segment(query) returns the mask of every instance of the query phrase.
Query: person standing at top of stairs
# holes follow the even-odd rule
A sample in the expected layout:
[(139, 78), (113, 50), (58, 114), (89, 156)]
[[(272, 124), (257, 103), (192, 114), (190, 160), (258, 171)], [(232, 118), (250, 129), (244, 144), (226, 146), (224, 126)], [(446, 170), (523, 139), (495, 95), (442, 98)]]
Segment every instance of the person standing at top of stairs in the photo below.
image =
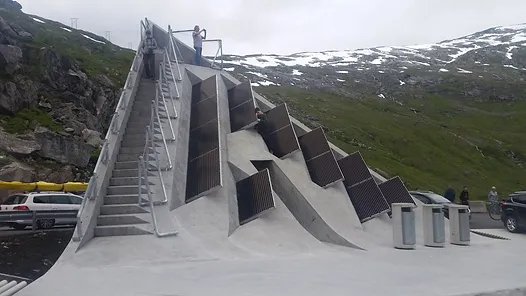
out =
[(142, 46), (143, 52), (144, 61), (146, 78), (156, 79), (155, 78), (155, 51), (158, 47), (156, 41), (153, 37), (150, 30), (146, 30), (146, 38)]
[[(199, 66), (201, 61), (202, 49), (202, 40), (207, 38), (206, 37), (206, 29), (204, 29), (200, 30), (200, 26), (196, 25), (193, 32), (192, 31), (194, 47), (196, 53), (195, 54), (195, 64)], [(204, 37), (200, 34), (204, 32)]]

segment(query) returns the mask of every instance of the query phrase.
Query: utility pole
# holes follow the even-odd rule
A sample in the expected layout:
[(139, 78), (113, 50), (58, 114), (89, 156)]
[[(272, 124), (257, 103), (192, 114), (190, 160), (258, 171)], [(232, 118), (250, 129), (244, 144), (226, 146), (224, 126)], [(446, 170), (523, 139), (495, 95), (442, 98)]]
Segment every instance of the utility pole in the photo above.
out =
[(128, 45), (129, 48), (132, 49), (133, 49), (132, 42), (129, 42)]
[(105, 38), (109, 41), (111, 42), (111, 31), (105, 31)]
[(80, 18), (70, 18), (71, 23), (71, 27), (77, 29), (78, 27), (78, 19)]

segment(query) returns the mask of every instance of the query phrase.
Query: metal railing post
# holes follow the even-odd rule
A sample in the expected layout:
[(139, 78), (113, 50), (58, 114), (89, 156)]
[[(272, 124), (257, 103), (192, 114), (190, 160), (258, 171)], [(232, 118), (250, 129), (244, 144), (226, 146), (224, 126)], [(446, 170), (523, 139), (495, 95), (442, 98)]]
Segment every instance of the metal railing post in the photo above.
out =
[(112, 119), (111, 126), (111, 130), (113, 134), (117, 134), (119, 130), (119, 121), (118, 123), (119, 118), (119, 114), (118, 112), (114, 112), (114, 115)]

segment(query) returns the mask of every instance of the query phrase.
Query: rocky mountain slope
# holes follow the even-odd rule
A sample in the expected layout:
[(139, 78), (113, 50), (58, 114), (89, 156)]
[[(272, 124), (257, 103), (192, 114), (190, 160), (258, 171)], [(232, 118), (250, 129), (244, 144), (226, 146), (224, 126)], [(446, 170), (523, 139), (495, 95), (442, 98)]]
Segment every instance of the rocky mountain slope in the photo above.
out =
[(270, 55), (229, 56), (225, 57), (225, 69), (242, 79), (251, 79), (256, 90), (272, 101), (288, 103), (292, 113), (311, 126), (323, 126), (331, 139), (349, 152), (360, 150), (368, 163), (386, 175), (400, 175), (410, 188), (431, 189), (441, 193), (450, 184), (459, 189), (464, 185), (471, 187), (473, 197), (483, 198), (491, 186), (495, 185), (503, 193), (526, 188), (526, 136), (523, 131), (526, 124), (525, 80), (526, 76), (526, 24), (492, 28), (463, 37), (434, 44), (410, 46), (385, 46), (367, 49), (299, 53), (286, 56)]
[(23, 13), (19, 4), (10, 0), (0, 0), (0, 180), (68, 182), (86, 180), (100, 149), (100, 145), (120, 95), (121, 90), (134, 55), (132, 51), (115, 46), (103, 38), (88, 32), (73, 29), (60, 23)]

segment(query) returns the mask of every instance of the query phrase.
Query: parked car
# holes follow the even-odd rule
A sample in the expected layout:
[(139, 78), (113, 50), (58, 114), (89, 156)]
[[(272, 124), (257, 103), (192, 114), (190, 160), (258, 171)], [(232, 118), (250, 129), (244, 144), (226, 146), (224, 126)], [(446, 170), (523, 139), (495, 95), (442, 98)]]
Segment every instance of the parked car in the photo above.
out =
[[(61, 192), (33, 192), (29, 193), (21, 193), (10, 196), (3, 204), (0, 204), (0, 212), (5, 211), (47, 211), (74, 210), (78, 211), (82, 202), (82, 197), (74, 194)], [(76, 218), (60, 218), (58, 219), (43, 219), (37, 220), (37, 227), (41, 229), (48, 229), (53, 227), (56, 225), (76, 225)], [(13, 220), (6, 223), (7, 226), (20, 230), (32, 225), (32, 220)]]
[[(410, 191), (410, 193), (414, 198), (419, 200), (420, 201), (425, 204), (439, 204), (443, 205), (443, 208), (444, 216), (449, 219), (449, 205), (452, 204), (450, 201), (441, 195), (435, 193), (431, 191)], [(468, 208), (469, 216), (471, 219), (471, 212)]]
[(526, 230), (526, 191), (521, 191), (510, 194), (507, 199), (501, 203), (502, 210), (501, 219), (505, 226), (508, 231), (514, 233)]

